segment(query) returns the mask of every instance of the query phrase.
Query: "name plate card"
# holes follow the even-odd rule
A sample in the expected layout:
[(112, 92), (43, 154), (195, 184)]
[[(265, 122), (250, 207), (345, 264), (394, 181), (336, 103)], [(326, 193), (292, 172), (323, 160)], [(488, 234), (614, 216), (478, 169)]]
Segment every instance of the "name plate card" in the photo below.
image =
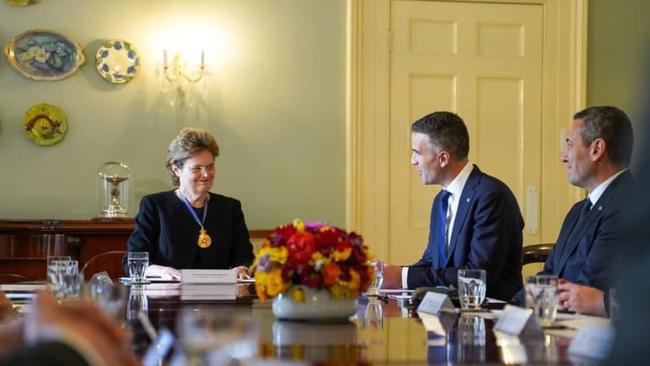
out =
[(455, 313), (455, 309), (452, 302), (446, 294), (442, 294), (433, 292), (427, 292), (416, 310), (419, 312), (435, 315), (441, 312), (448, 312)]
[(614, 341), (615, 335), (615, 330), (610, 324), (587, 324), (582, 327), (573, 339), (569, 347), (569, 353), (571, 354), (600, 360), (605, 358), (608, 356)]
[(234, 270), (205, 270), (183, 269), (181, 271), (181, 283), (200, 283), (223, 284), (232, 284), (237, 283), (236, 275)]
[(533, 315), (532, 309), (526, 309), (519, 307), (510, 305), (506, 305), (503, 312), (495, 325), (496, 330), (509, 334), (518, 336), (526, 328), (533, 329), (537, 329), (539, 328), (535, 319), (532, 315)]

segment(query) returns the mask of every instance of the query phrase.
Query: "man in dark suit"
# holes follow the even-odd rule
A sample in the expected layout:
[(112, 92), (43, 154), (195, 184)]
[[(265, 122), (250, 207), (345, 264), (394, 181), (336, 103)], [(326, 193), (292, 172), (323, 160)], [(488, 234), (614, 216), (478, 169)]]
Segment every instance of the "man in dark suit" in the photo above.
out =
[(433, 112), (412, 124), (412, 155), (411, 164), (415, 166), (424, 184), (438, 184), (444, 188), (433, 200), (428, 244), (421, 259), (413, 265), (408, 267), (386, 266), (384, 274), (384, 288), (414, 288), (426, 286), (456, 286), (458, 269), (465, 268), (476, 268), (485, 269), (487, 273), (487, 296), (508, 300), (521, 289), (522, 280), (521, 275), (522, 230), (524, 225), (516, 199), (504, 183), (480, 171), (478, 167), (468, 161), (469, 137), (465, 124), (460, 117), (450, 112)]
[[(608, 289), (613, 274), (611, 270), (612, 264), (623, 238), (622, 221), (625, 202), (622, 196), (632, 188), (633, 180), (629, 168), (633, 147), (633, 130), (628, 116), (618, 108), (607, 106), (597, 106), (588, 108), (575, 114), (566, 141), (566, 148), (561, 159), (567, 166), (567, 179), (571, 184), (585, 189), (588, 193), (588, 197), (574, 205), (565, 218), (556, 244), (546, 261), (541, 274), (556, 275), (562, 279), (560, 285), (560, 309), (600, 315), (605, 315), (604, 292)], [(518, 302), (523, 302), (521, 294)]]

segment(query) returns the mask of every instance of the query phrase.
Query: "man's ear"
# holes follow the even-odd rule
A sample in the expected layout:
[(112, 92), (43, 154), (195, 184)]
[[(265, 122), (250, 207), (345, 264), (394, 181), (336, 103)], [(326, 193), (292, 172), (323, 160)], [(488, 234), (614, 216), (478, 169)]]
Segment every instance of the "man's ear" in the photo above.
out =
[(589, 152), (591, 160), (595, 162), (598, 161), (602, 160), (605, 156), (606, 152), (606, 143), (603, 138), (598, 138), (594, 140), (590, 146)]
[(440, 162), (439, 162), (441, 167), (443, 167), (447, 166), (450, 162), (451, 157), (448, 151), (442, 150), (439, 155)]

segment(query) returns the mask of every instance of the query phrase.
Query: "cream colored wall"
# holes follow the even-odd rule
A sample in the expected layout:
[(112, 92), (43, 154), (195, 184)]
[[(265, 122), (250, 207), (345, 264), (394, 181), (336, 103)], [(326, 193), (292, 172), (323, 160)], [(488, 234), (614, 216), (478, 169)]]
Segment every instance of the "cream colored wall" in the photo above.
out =
[(589, 28), (588, 99), (589, 105), (615, 105), (627, 112), (636, 127), (642, 116), (646, 98), (643, 98), (650, 89), (643, 84), (646, 78), (650, 63), (650, 23), (646, 17), (650, 12), (650, 1), (644, 0), (626, 0), (622, 1), (602, 0), (589, 0)]
[[(78, 73), (62, 81), (50, 82), (28, 80), (12, 69), (2, 56), (0, 64), (0, 218), (88, 218), (96, 216), (97, 202), (95, 171), (101, 163), (111, 160), (123, 161), (132, 166), (135, 204), (142, 195), (170, 188), (164, 165), (166, 147), (179, 128), (190, 125), (207, 128), (217, 136), (222, 148), (214, 191), (241, 199), (250, 228), (268, 228), (297, 217), (325, 220), (342, 226), (345, 221), (345, 0), (152, 0), (42, 0), (41, 4), (24, 8), (13, 8), (4, 1), (0, 2), (0, 43), (5, 44), (16, 35), (30, 29), (45, 29), (60, 32), (81, 45), (88, 60)], [(211, 74), (206, 80), (202, 99), (192, 107), (183, 109), (169, 107), (167, 96), (160, 94), (161, 79), (154, 70), (162, 60), (159, 36), (182, 20), (210, 30), (199, 36), (205, 37), (206, 60)], [(94, 67), (94, 53), (104, 40), (122, 38), (132, 42), (143, 57), (140, 74), (127, 85), (112, 85), (100, 78)], [(70, 129), (64, 140), (53, 147), (39, 147), (26, 139), (21, 128), (22, 115), (32, 104), (47, 102), (62, 107), (69, 117)], [(223, 54), (215, 54), (221, 47), (226, 47)], [(216, 44), (223, 37), (228, 41)]]

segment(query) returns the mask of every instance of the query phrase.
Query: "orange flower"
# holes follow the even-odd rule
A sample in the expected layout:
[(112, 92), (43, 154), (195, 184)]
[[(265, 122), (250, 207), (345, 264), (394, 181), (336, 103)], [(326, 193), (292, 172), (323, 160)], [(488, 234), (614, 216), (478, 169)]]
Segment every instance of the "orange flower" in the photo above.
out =
[(337, 264), (333, 262), (329, 262), (324, 268), (323, 273), (323, 281), (324, 285), (329, 287), (336, 283), (338, 278), (342, 272), (340, 268)]

